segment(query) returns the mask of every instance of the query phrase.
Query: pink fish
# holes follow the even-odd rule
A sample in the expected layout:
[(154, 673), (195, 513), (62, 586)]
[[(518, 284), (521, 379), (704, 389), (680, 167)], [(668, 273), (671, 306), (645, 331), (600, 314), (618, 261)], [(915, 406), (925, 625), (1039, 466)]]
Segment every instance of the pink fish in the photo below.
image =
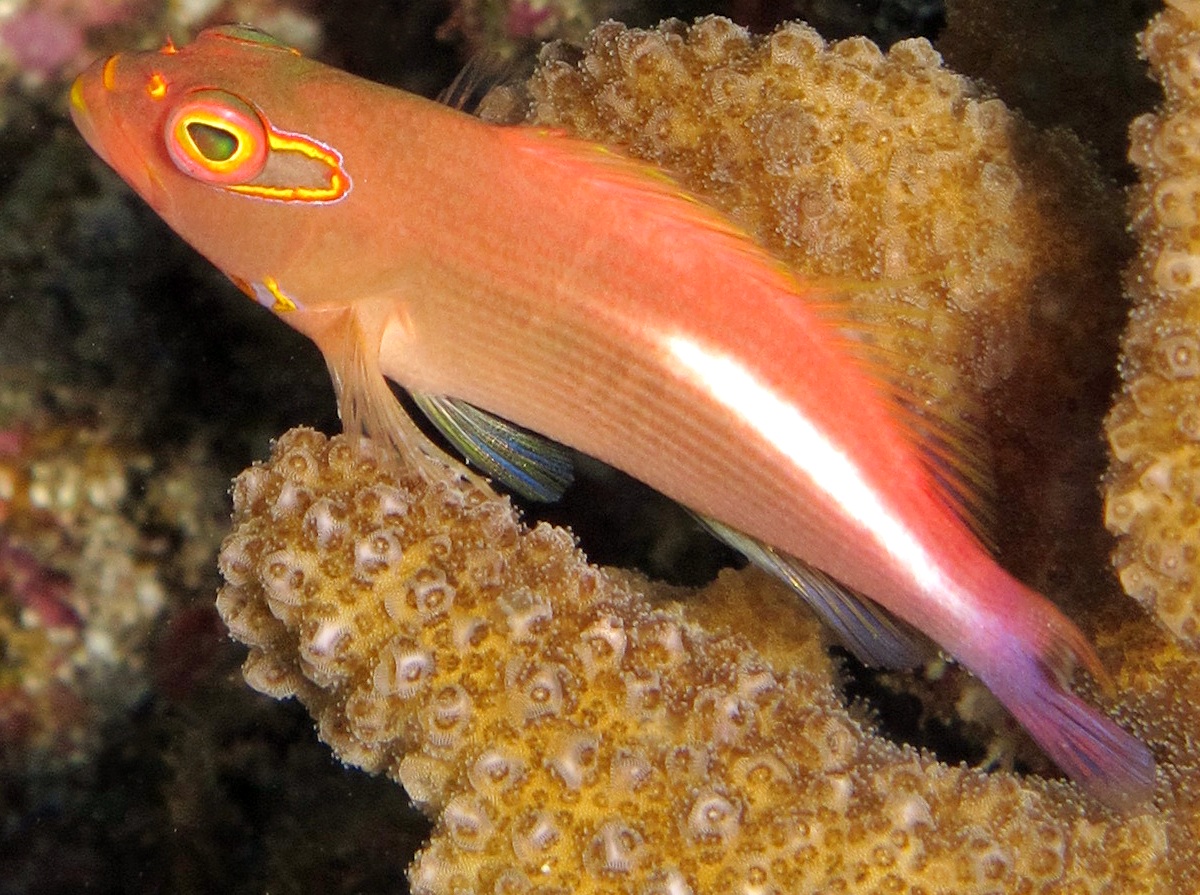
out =
[(1004, 571), (965, 523), (917, 424), (835, 321), (819, 289), (798, 279), (727, 220), (656, 169), (600, 146), (538, 128), (493, 126), (444, 106), (322, 66), (254, 30), (227, 26), (207, 31), (186, 48), (114, 56), (84, 73), (71, 90), (72, 113), (85, 138), (169, 224), (241, 287), (319, 345), (331, 369), (346, 430), (385, 439), (427, 464), (441, 461), (389, 391), (388, 379), (408, 389), (438, 426), (486, 470), (530, 496), (552, 499), (569, 481), (569, 460), (528, 429), (615, 465), (711, 520), (715, 528), (835, 618), (840, 631), (866, 656), (899, 662), (907, 655), (902, 637), (874, 602), (928, 635), (982, 679), (1068, 775), (1112, 806), (1134, 806), (1154, 789), (1154, 763), (1146, 747), (1068, 690), (1067, 677), (1077, 663), (1103, 681), (1105, 673), (1087, 640), (1051, 603)]

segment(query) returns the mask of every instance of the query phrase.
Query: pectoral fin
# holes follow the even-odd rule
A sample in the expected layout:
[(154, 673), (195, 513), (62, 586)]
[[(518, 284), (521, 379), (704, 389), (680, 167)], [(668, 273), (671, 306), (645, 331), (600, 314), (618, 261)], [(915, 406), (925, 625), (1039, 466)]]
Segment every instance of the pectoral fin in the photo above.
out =
[(751, 562), (785, 582), (836, 632), (842, 643), (865, 665), (886, 668), (912, 668), (927, 662), (933, 654), (930, 644), (919, 634), (872, 602), (848, 589), (818, 570), (753, 538), (710, 518), (696, 515), (697, 519), (718, 538), (745, 556)]
[[(447, 471), (460, 467), (427, 437), (406, 413), (379, 367), (378, 336), (355, 311), (347, 310), (324, 321), (324, 325), (309, 334), (322, 351), (333, 382), (344, 432), (353, 439), (368, 438), (402, 461), (413, 464), (428, 481), (444, 479)], [(459, 475), (470, 476), (465, 469)]]
[(514, 492), (527, 499), (542, 502), (557, 501), (573, 480), (572, 460), (566, 448), (457, 399), (413, 392), (412, 399), (438, 430), (473, 464)]

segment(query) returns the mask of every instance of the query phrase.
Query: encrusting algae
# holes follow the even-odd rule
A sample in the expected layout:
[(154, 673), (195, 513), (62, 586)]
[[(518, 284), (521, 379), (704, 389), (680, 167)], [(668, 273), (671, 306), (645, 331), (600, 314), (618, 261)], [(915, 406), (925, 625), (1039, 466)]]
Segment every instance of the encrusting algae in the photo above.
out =
[[(295, 429), (235, 484), (235, 529), (223, 550), (220, 610), (234, 635), (252, 647), (245, 676), (261, 692), (303, 701), (342, 760), (398, 780), (437, 822), (433, 837), (410, 872), (413, 891), (839, 892), (1029, 892), (1174, 893), (1200, 889), (1200, 766), (1190, 742), (1200, 725), (1200, 659), (1121, 606), (1095, 605), (1081, 619), (1116, 681), (1118, 721), (1154, 748), (1160, 772), (1155, 804), (1139, 814), (1111, 814), (1064, 782), (949, 766), (873, 734), (843, 705), (816, 629), (775, 584), (754, 573), (727, 573), (698, 596), (703, 629), (666, 588), (586, 565), (567, 533), (542, 525), (528, 531), (487, 487), (452, 468), (433, 483), (362, 446)], [(1084, 607), (1106, 591), (1091, 472), (1101, 469), (1101, 446), (1084, 437), (1102, 412), (1120, 306), (1118, 269), (1125, 255), (1118, 204), (1072, 137), (1039, 133), (942, 66), (925, 42), (903, 42), (885, 55), (856, 40), (826, 45), (809, 29), (792, 24), (758, 40), (721, 19), (644, 31), (602, 25), (580, 59), (551, 47), (530, 86), (536, 120), (628, 147), (671, 168), (799, 270), (835, 279), (892, 281), (888, 293), (848, 289), (850, 312), (870, 324), (884, 300), (900, 302), (912, 327), (868, 328), (898, 353), (925, 355), (923, 396), (978, 424), (996, 460), (1005, 559), (1029, 580)], [(490, 114), (511, 120), (524, 112), (494, 94)], [(1185, 16), (1169, 12), (1176, 34), (1197, 31)]]
[(710, 588), (711, 614), (751, 610), (794, 642), (782, 671), (742, 637), (706, 633), (673, 604), (652, 602), (654, 588), (587, 565), (567, 532), (544, 525), (523, 529), (507, 500), (452, 469), (434, 483), (342, 438), (295, 429), (279, 440), (270, 462), (248, 469), (234, 484), (235, 529), (221, 551), (225, 586), (217, 605), (234, 635), (252, 648), (243, 670), (253, 687), (278, 698), (296, 695), (317, 719), (320, 734), (345, 762), (395, 778), (438, 823), (410, 873), (413, 892), (934, 892), (1068, 892), (1074, 884), (1091, 893), (1151, 893), (1166, 870), (1163, 820), (1153, 812), (1115, 819), (1067, 784), (953, 767), (871, 735), (840, 702), (813, 623), (795, 620), (793, 598), (759, 573), (726, 574)]
[(1142, 248), (1128, 279), (1135, 304), (1122, 348), (1123, 391), (1106, 424), (1113, 460), (1106, 486), (1106, 524), (1120, 540), (1114, 560), (1124, 589), (1155, 614), (1166, 629), (1190, 650), (1200, 646), (1200, 64), (1200, 4), (1174, 1), (1148, 28), (1142, 38), (1143, 49), (1166, 95), (1162, 111), (1133, 121), (1130, 157), (1140, 170), (1141, 181), (1132, 193), (1130, 218)]

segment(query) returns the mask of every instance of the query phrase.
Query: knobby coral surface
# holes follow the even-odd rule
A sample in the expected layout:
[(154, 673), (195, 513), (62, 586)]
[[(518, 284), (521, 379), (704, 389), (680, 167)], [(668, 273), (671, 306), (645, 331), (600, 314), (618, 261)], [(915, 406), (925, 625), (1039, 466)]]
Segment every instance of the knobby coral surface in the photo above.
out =
[(217, 604), (232, 633), (251, 647), (244, 669), (248, 682), (270, 696), (297, 696), (317, 718), (320, 734), (344, 761), (394, 777), (436, 820), (434, 835), (409, 873), (416, 892), (935, 892), (1157, 892), (1172, 873), (1162, 814), (1112, 817), (1064, 783), (952, 767), (869, 734), (840, 701), (811, 623), (797, 619), (791, 597), (760, 576), (726, 574), (709, 590), (709, 623), (753, 612), (768, 632), (761, 650), (743, 637), (702, 631), (675, 604), (653, 600), (653, 588), (588, 565), (566, 532), (546, 525), (523, 529), (506, 499), (452, 470), (433, 483), (346, 440), (295, 429), (278, 441), (270, 461), (243, 472), (234, 486), (235, 527), (220, 556), (226, 581)]
[(1114, 561), (1125, 590), (1158, 616), (1163, 625), (1191, 650), (1200, 645), (1200, 3), (1175, 2), (1153, 21), (1142, 37), (1143, 49), (1166, 96), (1161, 112), (1136, 119), (1131, 128), (1131, 157), (1142, 177), (1131, 198), (1131, 221), (1142, 247), (1128, 277), (1135, 304), (1123, 345), (1123, 390), (1106, 423), (1113, 460), (1106, 488), (1106, 524), (1120, 538)]

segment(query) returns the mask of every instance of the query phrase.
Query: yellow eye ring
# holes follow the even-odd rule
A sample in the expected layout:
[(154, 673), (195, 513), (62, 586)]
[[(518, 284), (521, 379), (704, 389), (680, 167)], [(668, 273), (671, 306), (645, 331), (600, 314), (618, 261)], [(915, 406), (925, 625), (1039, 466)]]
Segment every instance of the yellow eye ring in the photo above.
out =
[(204, 182), (223, 185), (246, 183), (257, 176), (265, 165), (269, 148), (266, 128), (260, 116), (251, 106), (232, 94), (218, 90), (199, 90), (188, 94), (166, 121), (164, 135), (167, 151), (172, 161), (181, 172)]

